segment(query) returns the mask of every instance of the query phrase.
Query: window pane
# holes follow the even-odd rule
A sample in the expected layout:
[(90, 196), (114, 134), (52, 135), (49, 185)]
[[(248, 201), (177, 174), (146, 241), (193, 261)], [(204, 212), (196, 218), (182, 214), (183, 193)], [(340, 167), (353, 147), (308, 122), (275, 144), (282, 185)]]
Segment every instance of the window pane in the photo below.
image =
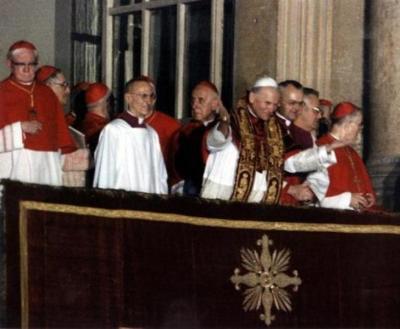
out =
[(73, 54), (74, 62), (73, 69), (74, 85), (78, 82), (85, 81), (93, 82), (100, 81), (101, 78), (99, 69), (101, 65), (101, 49), (97, 45), (75, 41), (73, 44), (74, 53)]
[(183, 103), (188, 105), (184, 116), (190, 115), (190, 108), (189, 104), (191, 91), (198, 82), (202, 80), (209, 80), (210, 74), (211, 28), (211, 0), (206, 0), (204, 1), (197, 2), (188, 6), (186, 25), (187, 36), (185, 50), (186, 48), (186, 63), (184, 92), (185, 98)]
[(231, 109), (233, 104), (233, 64), (234, 42), (234, 30), (235, 4), (235, 0), (225, 0), (224, 7), (224, 24), (223, 47), (223, 54), (222, 77), (221, 98), (226, 108)]
[(172, 116), (175, 116), (175, 90), (176, 58), (176, 6), (171, 6), (156, 10), (151, 12), (150, 47), (150, 55), (149, 68), (150, 76), (155, 80), (157, 88), (157, 108), (162, 111)]
[(75, 23), (73, 28), (73, 32), (78, 33), (83, 33), (87, 34), (100, 36), (102, 28), (102, 0), (74, 0), (74, 11)]
[(141, 2), (137, 0), (114, 0), (114, 7), (128, 5), (138, 2)]
[(123, 112), (123, 91), (125, 83), (132, 78), (140, 74), (141, 58), (141, 16), (139, 12), (132, 15), (128, 15), (118, 16), (114, 18), (113, 55), (113, 93), (116, 98), (116, 111)]
[(88, 82), (99, 81), (101, 78), (101, 42), (102, 20), (102, 0), (74, 0), (72, 4), (73, 5), (72, 32), (71, 38), (72, 40), (72, 68), (71, 81), (75, 84), (82, 81), (90, 81)]

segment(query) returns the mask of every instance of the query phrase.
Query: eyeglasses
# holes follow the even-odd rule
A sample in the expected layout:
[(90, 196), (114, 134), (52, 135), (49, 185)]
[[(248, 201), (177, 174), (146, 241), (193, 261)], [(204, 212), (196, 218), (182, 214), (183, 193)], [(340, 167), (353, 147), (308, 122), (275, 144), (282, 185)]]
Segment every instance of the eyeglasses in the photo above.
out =
[(143, 100), (148, 100), (146, 99), (152, 100), (156, 99), (156, 94), (154, 93), (149, 94), (145, 93), (135, 93), (131, 92), (133, 93), (127, 93), (130, 94), (135, 95), (139, 97)]
[(69, 87), (69, 82), (65, 81), (61, 82), (57, 81), (54, 81), (50, 83), (53, 84), (58, 85), (64, 88), (65, 89)]
[(38, 62), (33, 62), (27, 63), (12, 61), (11, 62), (13, 66), (26, 68), (26, 67), (30, 69), (35, 68), (38, 64)]

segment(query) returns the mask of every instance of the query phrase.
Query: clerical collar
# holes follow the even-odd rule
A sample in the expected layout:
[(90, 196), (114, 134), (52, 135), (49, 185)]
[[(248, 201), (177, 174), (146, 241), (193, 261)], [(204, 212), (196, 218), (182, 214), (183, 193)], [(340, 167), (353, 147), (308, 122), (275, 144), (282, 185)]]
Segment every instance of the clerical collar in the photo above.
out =
[(214, 122), (215, 118), (215, 116), (211, 119), (206, 121), (202, 121), (203, 124), (206, 128), (210, 123)]
[(146, 128), (146, 126), (144, 122), (144, 118), (139, 118), (134, 116), (134, 115), (127, 111), (125, 111), (118, 117), (121, 119), (125, 121), (133, 128)]
[(25, 83), (24, 82), (20, 82), (20, 80), (18, 83), (25, 86), (31, 86), (32, 85), (34, 81)]
[(32, 86), (32, 84), (36, 81), (34, 80), (30, 81), (32, 82), (26, 82), (26, 83), (19, 81), (12, 75), (9, 76), (10, 80), (17, 84), (28, 87), (31, 86)]
[(339, 141), (340, 141), (340, 138), (335, 135), (334, 134), (330, 132), (329, 134), (335, 139)]
[(314, 147), (316, 144), (317, 139), (315, 131), (314, 131), (309, 134), (311, 135), (313, 142)]
[(288, 127), (290, 126), (292, 122), (285, 117), (283, 115), (276, 111), (275, 113), (276, 115), (277, 116), (283, 120), (284, 120), (286, 126)]

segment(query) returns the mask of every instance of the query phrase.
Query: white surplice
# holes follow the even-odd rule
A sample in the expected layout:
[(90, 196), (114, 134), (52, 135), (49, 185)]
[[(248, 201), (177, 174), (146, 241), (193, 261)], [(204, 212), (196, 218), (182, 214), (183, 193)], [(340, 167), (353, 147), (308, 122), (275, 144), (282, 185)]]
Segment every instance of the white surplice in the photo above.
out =
[(97, 148), (95, 152), (95, 166), (94, 187), (104, 188), (123, 189), (129, 191), (146, 192), (151, 193), (164, 194), (168, 194), (167, 177), (167, 173), (162, 153), (158, 136), (155, 130), (149, 126), (143, 127), (131, 127), (125, 120), (119, 119), (115, 119), (102, 130)]
[(54, 185), (61, 185), (62, 181), (62, 157), (60, 151), (39, 151), (24, 148), (24, 135), (22, 131), (21, 122), (16, 122), (0, 129), (0, 178), (7, 178), (24, 182), (31, 183)]
[[(207, 147), (210, 153), (207, 159), (206, 165), (203, 177), (203, 184), (201, 194), (202, 198), (229, 200), (233, 192), (239, 158), (239, 150), (232, 140), (231, 132), (227, 139), (218, 129), (219, 123), (209, 132), (207, 139)], [(254, 181), (251, 192), (247, 201), (250, 202), (260, 202), (263, 198), (267, 188), (266, 171), (255, 173)]]

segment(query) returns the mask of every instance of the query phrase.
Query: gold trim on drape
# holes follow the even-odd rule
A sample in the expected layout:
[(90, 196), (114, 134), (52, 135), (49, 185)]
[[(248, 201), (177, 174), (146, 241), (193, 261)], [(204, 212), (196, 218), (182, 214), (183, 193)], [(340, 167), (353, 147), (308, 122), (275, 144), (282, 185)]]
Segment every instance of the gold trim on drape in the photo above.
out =
[(287, 222), (272, 220), (264, 221), (244, 220), (235, 220), (207, 217), (191, 216), (172, 213), (161, 213), (148, 211), (126, 210), (121, 209), (115, 210), (100, 208), (76, 206), (72, 205), (51, 203), (28, 201), (21, 201), (21, 209), (30, 210), (41, 210), (49, 212), (71, 213), (72, 214), (94, 216), (108, 218), (121, 218), (161, 222), (180, 223), (199, 226), (216, 227), (235, 229), (246, 229), (261, 230), (284, 231), (318, 232), (337, 233), (364, 234), (400, 234), (400, 226), (394, 225), (347, 224), (323, 223), (293, 222)]

